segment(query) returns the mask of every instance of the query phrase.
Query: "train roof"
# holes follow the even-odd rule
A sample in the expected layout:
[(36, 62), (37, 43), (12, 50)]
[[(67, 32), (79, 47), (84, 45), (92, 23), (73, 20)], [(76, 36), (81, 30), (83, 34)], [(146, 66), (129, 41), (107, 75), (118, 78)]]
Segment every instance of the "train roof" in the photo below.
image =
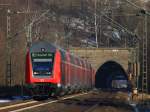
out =
[(39, 48), (41, 48), (45, 49), (45, 53), (47, 50), (47, 53), (49, 49), (50, 50), (54, 52), (56, 51), (57, 47), (51, 43), (50, 43), (46, 41), (35, 41), (37, 42), (33, 42), (29, 49), (31, 53), (32, 52), (39, 52)]

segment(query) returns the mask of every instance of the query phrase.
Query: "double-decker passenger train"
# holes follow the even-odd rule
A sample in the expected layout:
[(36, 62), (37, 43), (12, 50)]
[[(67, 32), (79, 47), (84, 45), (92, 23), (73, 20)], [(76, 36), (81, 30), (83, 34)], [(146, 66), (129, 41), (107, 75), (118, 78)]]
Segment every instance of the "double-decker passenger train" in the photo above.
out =
[(37, 41), (39, 42), (34, 42), (30, 48), (28, 49), (26, 57), (26, 82), (29, 88), (31, 89), (34, 96), (44, 96), (42, 95), (50, 96), (54, 96), (77, 92), (84, 90), (88, 90), (92, 88), (94, 86), (95, 76), (95, 72), (91, 65), (86, 61), (72, 54), (68, 51), (66, 51), (48, 42), (44, 41)]

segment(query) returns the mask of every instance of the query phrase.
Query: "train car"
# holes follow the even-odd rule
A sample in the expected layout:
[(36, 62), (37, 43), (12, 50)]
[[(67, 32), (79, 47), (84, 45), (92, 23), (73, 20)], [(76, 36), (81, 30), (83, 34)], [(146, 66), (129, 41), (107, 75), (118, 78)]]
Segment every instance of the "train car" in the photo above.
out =
[(91, 65), (86, 61), (62, 49), (61, 48), (49, 43), (50, 42), (42, 41), (37, 41), (39, 42), (34, 42), (30, 48), (28, 49), (26, 57), (26, 82), (28, 86), (32, 91), (33, 96), (54, 96), (67, 94), (91, 89), (94, 85), (94, 70)]

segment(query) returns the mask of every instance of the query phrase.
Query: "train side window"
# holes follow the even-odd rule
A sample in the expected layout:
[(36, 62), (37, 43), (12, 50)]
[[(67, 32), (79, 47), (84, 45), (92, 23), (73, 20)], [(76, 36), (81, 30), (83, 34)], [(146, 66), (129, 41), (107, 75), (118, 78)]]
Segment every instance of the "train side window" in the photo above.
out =
[(91, 64), (87, 63), (87, 69), (90, 70), (90, 65)]
[(90, 70), (90, 65), (91, 64), (87, 63), (87, 69)]
[(82, 66), (82, 61), (79, 59), (80, 66)]
[(71, 64), (75, 64), (75, 59), (71, 54), (70, 56), (70, 60)]
[(79, 58), (76, 58), (76, 63), (79, 67), (80, 66), (80, 62)]
[(85, 69), (87, 69), (87, 63), (88, 62), (84, 61)]
[(84, 61), (81, 60), (82, 66), (84, 68), (85, 68), (85, 64)]

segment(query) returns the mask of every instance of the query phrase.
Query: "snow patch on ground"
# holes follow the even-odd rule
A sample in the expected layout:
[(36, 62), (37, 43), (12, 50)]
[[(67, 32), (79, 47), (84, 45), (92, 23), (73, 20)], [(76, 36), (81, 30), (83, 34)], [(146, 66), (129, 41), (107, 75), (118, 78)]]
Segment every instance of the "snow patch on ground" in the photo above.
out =
[(0, 99), (0, 103), (4, 103), (11, 102), (11, 100), (4, 99)]

